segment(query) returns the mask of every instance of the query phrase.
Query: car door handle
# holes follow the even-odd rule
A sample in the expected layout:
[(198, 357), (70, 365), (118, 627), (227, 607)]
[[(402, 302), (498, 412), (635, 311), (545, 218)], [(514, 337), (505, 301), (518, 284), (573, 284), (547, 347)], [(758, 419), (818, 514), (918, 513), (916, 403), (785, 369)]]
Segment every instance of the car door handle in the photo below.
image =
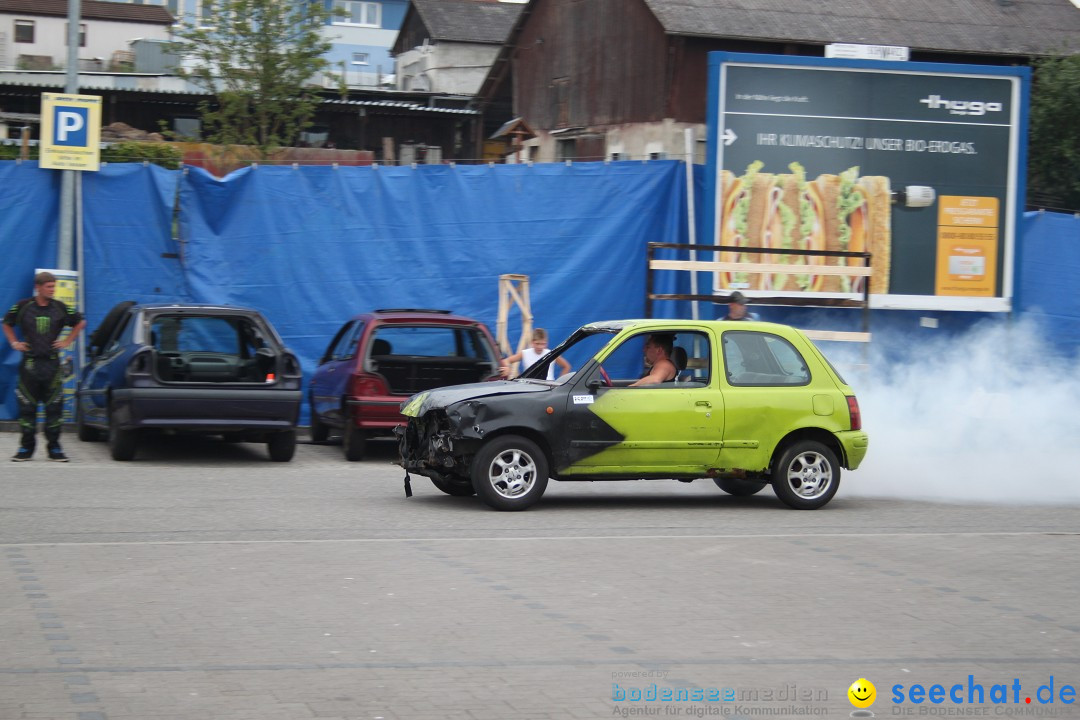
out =
[(712, 407), (712, 403), (706, 400), (699, 400), (697, 401), (696, 401), (695, 405), (710, 408)]

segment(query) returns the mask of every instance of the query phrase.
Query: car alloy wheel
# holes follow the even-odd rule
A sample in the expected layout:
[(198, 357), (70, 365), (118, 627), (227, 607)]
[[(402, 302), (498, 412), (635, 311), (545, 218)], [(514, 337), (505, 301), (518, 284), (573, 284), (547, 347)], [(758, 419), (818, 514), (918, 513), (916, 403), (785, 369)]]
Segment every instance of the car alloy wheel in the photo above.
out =
[(816, 509), (828, 503), (836, 493), (840, 480), (840, 467), (832, 450), (818, 441), (804, 441), (795, 444), (785, 450), (773, 471), (772, 480), (774, 491), (782, 502), (796, 509)]
[(473, 460), (472, 481), (477, 494), (491, 507), (502, 510), (523, 510), (538, 501), (546, 488), (548, 480), (548, 467), (546, 457), (535, 443), (521, 436), (506, 435), (491, 440), (482, 447)]

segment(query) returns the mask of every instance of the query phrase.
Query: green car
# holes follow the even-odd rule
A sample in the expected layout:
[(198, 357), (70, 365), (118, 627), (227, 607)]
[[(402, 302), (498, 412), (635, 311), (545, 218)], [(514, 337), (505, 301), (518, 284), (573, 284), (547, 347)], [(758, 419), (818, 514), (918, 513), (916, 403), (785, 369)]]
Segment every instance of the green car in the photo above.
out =
[[(738, 321), (624, 320), (586, 324), (515, 380), (453, 386), (420, 393), (401, 404), (408, 425), (397, 427), (401, 464), (408, 472), (429, 477), (438, 489), (455, 496), (479, 495), (491, 508), (520, 511), (539, 501), (551, 477), (557, 480), (712, 479), (721, 490), (734, 495), (752, 495), (771, 483), (777, 498), (794, 509), (815, 509), (826, 505), (838, 490), (842, 468), (857, 469), (869, 446), (854, 393), (808, 337), (795, 328), (771, 323)], [(550, 382), (546, 370), (556, 357), (564, 357), (574, 370)]]

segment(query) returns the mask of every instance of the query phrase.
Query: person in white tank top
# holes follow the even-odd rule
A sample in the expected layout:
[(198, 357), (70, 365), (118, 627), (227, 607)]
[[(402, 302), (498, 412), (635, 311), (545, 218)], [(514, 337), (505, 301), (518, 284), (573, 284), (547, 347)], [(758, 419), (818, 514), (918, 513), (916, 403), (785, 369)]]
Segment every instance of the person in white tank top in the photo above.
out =
[[(542, 328), (536, 328), (532, 335), (531, 346), (505, 358), (500, 365), (500, 373), (505, 377), (509, 377), (510, 364), (521, 361), (521, 374), (549, 353), (547, 332)], [(547, 381), (556, 379), (555, 366), (558, 365), (561, 369), (561, 374), (565, 374), (571, 370), (570, 364), (564, 359), (560, 357), (547, 367)]]

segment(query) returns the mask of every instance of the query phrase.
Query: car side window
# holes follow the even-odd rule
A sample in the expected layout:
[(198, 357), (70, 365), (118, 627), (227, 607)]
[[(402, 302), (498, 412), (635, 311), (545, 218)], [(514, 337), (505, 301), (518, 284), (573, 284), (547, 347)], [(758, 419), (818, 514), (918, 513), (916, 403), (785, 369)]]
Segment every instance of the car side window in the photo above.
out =
[(672, 359), (678, 369), (676, 384), (686, 387), (707, 387), (711, 380), (711, 344), (707, 335), (699, 332), (679, 332), (676, 337), (672, 355)]
[(108, 354), (118, 351), (125, 343), (124, 338), (130, 335), (129, 329), (132, 325), (131, 320), (131, 314), (129, 313), (120, 321), (110, 340), (107, 343), (101, 354)]
[(803, 357), (793, 345), (784, 338), (766, 333), (745, 331), (730, 331), (723, 333), (722, 344), (727, 381), (731, 386), (796, 386), (809, 384), (811, 377), (810, 372)]
[(340, 361), (349, 359), (355, 356), (358, 337), (364, 326), (363, 322), (353, 321), (345, 326), (339, 336), (330, 353), (330, 360)]
[(459, 338), (462, 350), (461, 354), (466, 357), (490, 362), (494, 360), (490, 346), (479, 329), (461, 329)]
[[(674, 343), (670, 359), (676, 367), (677, 373), (671, 381), (654, 385), (638, 386), (653, 388), (704, 387), (709, 384), (711, 377), (710, 343), (707, 335), (700, 332), (683, 330), (666, 333), (674, 336)], [(615, 387), (624, 387), (648, 374), (650, 369), (645, 361), (645, 342), (651, 332), (643, 332), (630, 337), (604, 359), (602, 366)]]

